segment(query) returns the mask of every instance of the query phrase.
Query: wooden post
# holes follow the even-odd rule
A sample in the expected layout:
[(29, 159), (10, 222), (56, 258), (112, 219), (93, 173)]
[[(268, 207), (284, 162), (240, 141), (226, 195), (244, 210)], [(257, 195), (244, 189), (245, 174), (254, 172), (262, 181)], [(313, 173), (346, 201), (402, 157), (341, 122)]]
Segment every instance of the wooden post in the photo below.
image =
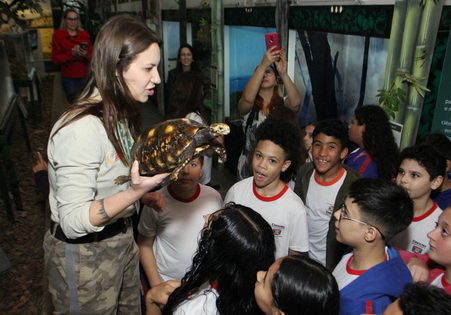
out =
[[(216, 88), (212, 90), (212, 122), (224, 122), (224, 55), (223, 26), (224, 17), (223, 0), (216, 0), (211, 2), (212, 26), (212, 56), (211, 63), (216, 66), (217, 72)], [(212, 81), (216, 79), (213, 77)]]
[(276, 29), (279, 36), (279, 41), (282, 49), (288, 54), (288, 25), (289, 7), (288, 0), (277, 0), (276, 5), (275, 15)]
[(179, 23), (179, 27), (180, 32), (179, 36), (180, 40), (180, 46), (187, 43), (187, 15), (186, 0), (179, 0), (179, 16), (180, 14)]

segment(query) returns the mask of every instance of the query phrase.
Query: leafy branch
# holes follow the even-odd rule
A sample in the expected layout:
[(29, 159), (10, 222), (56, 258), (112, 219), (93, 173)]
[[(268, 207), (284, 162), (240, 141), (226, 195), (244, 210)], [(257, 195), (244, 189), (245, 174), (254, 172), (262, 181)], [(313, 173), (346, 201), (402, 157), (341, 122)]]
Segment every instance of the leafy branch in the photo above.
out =
[(428, 88), (420, 83), (427, 78), (416, 77), (408, 73), (397, 72), (395, 77), (390, 87), (386, 90), (378, 90), (379, 94), (375, 96), (379, 97), (379, 102), (380, 106), (384, 109), (391, 118), (394, 119), (400, 107), (405, 101), (406, 92), (400, 87), (396, 86), (396, 81), (397, 77), (402, 77), (402, 83), (406, 83), (412, 88), (423, 98), (424, 98), (426, 91), (430, 91)]

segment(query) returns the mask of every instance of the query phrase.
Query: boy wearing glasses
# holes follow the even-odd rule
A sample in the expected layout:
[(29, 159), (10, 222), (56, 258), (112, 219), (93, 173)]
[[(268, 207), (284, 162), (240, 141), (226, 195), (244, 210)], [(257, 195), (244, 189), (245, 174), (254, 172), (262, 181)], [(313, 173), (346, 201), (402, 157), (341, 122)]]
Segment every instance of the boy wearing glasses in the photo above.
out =
[(413, 217), (413, 203), (405, 191), (395, 184), (382, 179), (362, 178), (352, 183), (347, 197), (341, 208), (334, 212), (336, 236), (338, 241), (351, 246), (349, 253), (345, 254), (333, 272), (340, 290), (340, 315), (347, 315), (367, 313), (372, 314), (381, 314), (389, 304), (401, 294), (405, 285), (412, 282), (411, 274), (398, 252), (387, 243), (393, 236), (407, 228)]
[(309, 234), (309, 257), (321, 263), (332, 271), (339, 261), (347, 247), (337, 241), (335, 235), (333, 212), (342, 204), (352, 182), (361, 177), (356, 171), (341, 163), (348, 152), (348, 144), (349, 140), (347, 130), (339, 120), (326, 120), (318, 123), (313, 133), (312, 154), (313, 161), (304, 165), (296, 175), (295, 193), (300, 196), (306, 206)]

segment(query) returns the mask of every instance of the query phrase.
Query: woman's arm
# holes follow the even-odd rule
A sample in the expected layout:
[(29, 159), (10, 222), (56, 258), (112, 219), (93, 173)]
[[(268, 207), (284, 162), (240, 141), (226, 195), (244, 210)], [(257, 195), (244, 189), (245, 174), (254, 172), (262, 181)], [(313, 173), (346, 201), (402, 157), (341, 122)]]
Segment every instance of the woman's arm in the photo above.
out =
[(275, 61), (276, 67), (282, 80), (288, 97), (285, 101), (285, 106), (289, 108), (295, 112), (299, 111), (302, 99), (300, 94), (293, 82), (287, 73), (287, 61), (285, 53), (282, 49), (280, 52), (280, 59), (277, 61)]
[(181, 284), (179, 280), (170, 280), (153, 287), (149, 290), (146, 295), (146, 315), (161, 315), (162, 313), (161, 309), (167, 302), (169, 295)]
[(103, 199), (95, 200), (91, 203), (89, 217), (91, 224), (95, 226), (99, 226), (106, 225), (107, 222), (119, 214), (125, 209), (139, 199), (146, 193), (162, 183), (169, 173), (159, 174), (149, 177), (143, 177), (139, 175), (139, 165), (138, 161), (134, 161), (131, 170), (131, 183), (130, 187), (123, 191)]
[(267, 50), (264, 55), (261, 62), (257, 67), (252, 76), (244, 88), (242, 96), (238, 104), (238, 108), (240, 116), (244, 116), (251, 111), (254, 104), (255, 99), (259, 91), (265, 72), (266, 68), (270, 66), (280, 55), (280, 50), (275, 46)]
[[(158, 271), (155, 256), (153, 251), (153, 247), (155, 236), (151, 237), (147, 237), (139, 233), (138, 236), (138, 241), (140, 261), (144, 270), (150, 285), (150, 287), (154, 287), (162, 282), (161, 281)], [(153, 210), (148, 209), (149, 211)]]

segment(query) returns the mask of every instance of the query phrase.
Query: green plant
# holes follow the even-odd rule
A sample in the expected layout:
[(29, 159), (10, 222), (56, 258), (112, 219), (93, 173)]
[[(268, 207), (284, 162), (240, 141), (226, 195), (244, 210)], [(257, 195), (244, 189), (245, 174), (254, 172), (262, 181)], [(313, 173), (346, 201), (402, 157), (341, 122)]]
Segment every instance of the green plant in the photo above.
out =
[(399, 77), (402, 79), (402, 83), (405, 83), (416, 91), (423, 99), (426, 91), (430, 91), (422, 83), (426, 78), (415, 77), (411, 74), (407, 73), (397, 72), (395, 78), (390, 86), (387, 90), (378, 90), (379, 103), (382, 108), (386, 111), (389, 116), (393, 119), (395, 118), (396, 112), (398, 112), (400, 106), (405, 102), (406, 92), (400, 87), (396, 86), (396, 78)]

